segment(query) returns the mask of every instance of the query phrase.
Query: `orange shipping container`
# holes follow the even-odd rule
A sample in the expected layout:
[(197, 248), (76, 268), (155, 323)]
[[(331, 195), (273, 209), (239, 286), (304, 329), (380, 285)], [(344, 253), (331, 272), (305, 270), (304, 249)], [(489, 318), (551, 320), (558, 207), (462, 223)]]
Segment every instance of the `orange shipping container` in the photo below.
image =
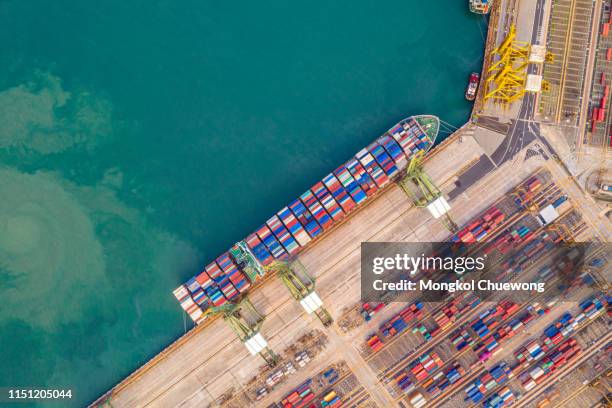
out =
[(602, 33), (600, 34), (604, 37), (607, 37), (609, 32), (610, 23), (604, 23), (602, 29)]
[(607, 85), (605, 85), (604, 90), (604, 97), (610, 96), (609, 95), (609, 86)]

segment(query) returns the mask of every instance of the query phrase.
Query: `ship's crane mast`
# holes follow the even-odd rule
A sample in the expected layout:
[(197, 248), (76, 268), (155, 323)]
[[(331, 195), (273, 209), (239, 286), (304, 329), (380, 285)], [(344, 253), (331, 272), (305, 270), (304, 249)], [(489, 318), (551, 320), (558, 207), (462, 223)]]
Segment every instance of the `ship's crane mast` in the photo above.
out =
[(227, 303), (218, 307), (211, 307), (205, 311), (205, 315), (222, 315), (224, 320), (231, 328), (237, 336), (245, 345), (249, 352), (253, 355), (259, 354), (270, 367), (274, 367), (278, 361), (278, 357), (268, 346), (267, 342), (260, 333), (261, 327), (265, 318), (262, 314), (261, 315), (247, 297), (245, 297), (237, 303)]
[[(435, 218), (441, 221), (449, 231), (453, 232), (457, 231), (458, 227), (449, 214), (450, 206), (439, 189), (423, 169), (423, 163), (424, 153), (420, 151), (413, 156), (407, 168), (405, 176), (400, 180), (399, 184), (402, 189), (411, 199), (416, 207), (421, 208), (427, 208)], [(413, 186), (416, 186), (420, 192), (420, 198), (413, 190)]]
[(313, 278), (309, 276), (302, 264), (297, 261), (290, 262), (276, 261), (265, 267), (268, 272), (273, 273), (275, 272), (279, 278), (288, 289), (294, 299), (298, 300), (308, 314), (315, 314), (326, 328), (334, 322), (328, 311), (324, 307), (322, 301), (315, 291), (315, 282)]

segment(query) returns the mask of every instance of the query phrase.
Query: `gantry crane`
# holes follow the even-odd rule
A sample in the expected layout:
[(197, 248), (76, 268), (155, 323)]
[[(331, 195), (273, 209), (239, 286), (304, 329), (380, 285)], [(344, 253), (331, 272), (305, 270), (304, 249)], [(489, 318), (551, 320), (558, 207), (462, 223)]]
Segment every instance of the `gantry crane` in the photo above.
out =
[(278, 361), (278, 357), (268, 346), (267, 342), (260, 333), (260, 329), (265, 319), (257, 310), (246, 296), (237, 303), (229, 303), (216, 307), (212, 306), (203, 313), (207, 316), (210, 315), (222, 315), (224, 320), (232, 329), (238, 337), (245, 345), (248, 351), (253, 355), (259, 354), (266, 362), (270, 367), (274, 367)]
[(527, 76), (527, 67), (529, 63), (530, 45), (526, 42), (516, 40), (516, 29), (515, 25), (511, 25), (508, 34), (502, 43), (492, 51), (493, 55), (499, 56), (499, 60), (492, 64), (487, 71), (486, 88), (485, 100), (491, 99), (495, 102), (506, 104), (513, 102), (521, 98), (526, 92), (525, 88)]
[(246, 273), (250, 281), (254, 282), (265, 275), (265, 270), (253, 254), (245, 241), (239, 241), (229, 251), (236, 263), (242, 271)]
[(324, 307), (320, 298), (315, 291), (315, 282), (313, 278), (309, 276), (304, 267), (297, 260), (290, 263), (283, 261), (276, 261), (265, 267), (266, 270), (272, 273), (276, 273), (279, 278), (288, 289), (294, 299), (298, 300), (308, 314), (315, 314), (321, 321), (326, 328), (334, 322), (329, 312)]
[[(450, 206), (439, 189), (433, 182), (423, 169), (423, 163), (424, 155), (423, 151), (420, 151), (413, 156), (406, 170), (406, 175), (399, 181), (399, 185), (403, 190), (411, 199), (416, 207), (428, 209), (436, 219), (440, 219), (447, 229), (453, 232), (457, 231), (458, 227), (449, 214)], [(416, 185), (420, 192), (420, 198), (411, 188)]]

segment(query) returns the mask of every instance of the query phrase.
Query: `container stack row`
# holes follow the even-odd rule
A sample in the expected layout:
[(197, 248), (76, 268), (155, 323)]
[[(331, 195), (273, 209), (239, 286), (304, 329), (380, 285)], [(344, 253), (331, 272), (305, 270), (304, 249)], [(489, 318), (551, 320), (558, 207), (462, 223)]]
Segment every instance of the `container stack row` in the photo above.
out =
[[(327, 231), (354, 209), (363, 204), (380, 189), (384, 187), (403, 170), (414, 155), (419, 152), (425, 153), (434, 145), (413, 116), (400, 122), (387, 132), (344, 164), (318, 182), (298, 198), (273, 216), (264, 224), (244, 240), (253, 257), (264, 267), (276, 260), (286, 260), (295, 255), (313, 240)], [(175, 295), (183, 307), (196, 322), (200, 321), (206, 309), (211, 306), (219, 307), (228, 301), (235, 300), (238, 295), (248, 289), (250, 283), (229, 252), (221, 256), (228, 257), (230, 262), (236, 270), (226, 271), (217, 260), (217, 266), (221, 266), (221, 271), (213, 270), (210, 274), (208, 268), (177, 289)]]
[(232, 257), (230, 253), (226, 252), (209, 264), (197, 275), (193, 277), (174, 291), (174, 295), (179, 301), (184, 310), (187, 312), (194, 322), (199, 323), (205, 316), (204, 312), (210, 307), (220, 307), (229, 302), (233, 301), (242, 293), (247, 291), (251, 285), (250, 281), (242, 271)]
[(310, 405), (314, 405), (313, 401), (316, 397), (311, 388), (312, 381), (313, 380), (309, 379), (294, 390), (290, 393), (281, 401), (281, 405), (285, 408), (299, 408), (310, 407)]
[(423, 315), (422, 308), (423, 310), (423, 304), (418, 301), (403, 309), (380, 327), (381, 334), (385, 337), (392, 337), (402, 332), (408, 328), (408, 326), (412, 321), (420, 319)]
[(423, 383), (423, 388), (429, 393), (431, 398), (433, 398), (437, 396), (445, 390), (451, 385), (457, 382), (465, 376), (465, 370), (458, 362), (453, 362), (449, 367), (442, 371), (435, 374), (434, 376)]
[(450, 240), (457, 243), (461, 242), (468, 243), (479, 242), (484, 240), (490, 232), (494, 230), (498, 227), (503, 224), (506, 218), (505, 214), (495, 206), (493, 206), (486, 211), (483, 215), (474, 220), (465, 227), (452, 236), (451, 236)]
[(342, 401), (335, 391), (331, 390), (326, 394), (323, 397), (320, 402), (321, 407), (324, 408), (333, 408), (342, 406)]
[(436, 352), (429, 352), (431, 353), (426, 353), (412, 362), (409, 366), (410, 370), (417, 380), (419, 382), (423, 381), (430, 375), (434, 373), (438, 369), (443, 367), (444, 363)]
[(451, 339), (452, 343), (458, 351), (462, 350), (466, 347), (474, 345), (474, 341), (471, 336), (467, 330), (463, 328), (458, 330), (451, 335)]
[(473, 403), (477, 403), (483, 399), (488, 392), (506, 383), (511, 376), (512, 370), (503, 362), (493, 367), (485, 373), (480, 376), (467, 386), (465, 389), (467, 395), (467, 399)]
[(486, 408), (500, 408), (512, 405), (515, 399), (515, 397), (510, 388), (506, 386), (497, 393), (494, 394), (484, 402), (483, 406)]
[(537, 385), (541, 383), (553, 372), (564, 365), (574, 357), (579, 354), (581, 350), (575, 339), (571, 338), (562, 343), (528, 371), (523, 373), (519, 377), (524, 388), (528, 391), (532, 390)]
[(385, 307), (385, 303), (382, 302), (378, 303), (370, 303), (367, 302), (363, 303), (362, 308), (360, 312), (361, 316), (363, 317), (365, 321), (370, 321), (375, 314)]

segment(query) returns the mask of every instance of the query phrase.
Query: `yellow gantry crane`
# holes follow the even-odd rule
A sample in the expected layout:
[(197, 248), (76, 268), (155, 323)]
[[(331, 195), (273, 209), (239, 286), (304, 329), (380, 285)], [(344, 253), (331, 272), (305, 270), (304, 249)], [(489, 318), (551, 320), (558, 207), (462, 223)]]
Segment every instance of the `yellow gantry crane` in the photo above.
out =
[[(443, 196), (440, 190), (426, 173), (423, 168), (424, 152), (420, 151), (413, 156), (406, 170), (405, 176), (399, 181), (399, 185), (412, 201), (416, 207), (428, 209), (436, 219), (440, 219), (447, 229), (452, 232), (458, 231), (458, 227), (449, 214), (450, 206)], [(412, 190), (415, 185), (421, 193), (418, 195)]]
[(530, 44), (526, 42), (516, 40), (516, 29), (515, 25), (511, 25), (508, 34), (500, 46), (491, 52), (500, 58), (487, 70), (486, 89), (485, 100), (492, 100), (497, 103), (506, 104), (511, 103), (521, 98), (526, 93), (525, 89), (530, 52)]
[(334, 322), (331, 316), (324, 307), (321, 300), (315, 291), (315, 282), (313, 278), (309, 276), (302, 264), (297, 260), (292, 262), (276, 261), (265, 267), (266, 270), (271, 273), (276, 273), (279, 278), (288, 289), (294, 299), (298, 300), (308, 314), (315, 314), (326, 328)]

